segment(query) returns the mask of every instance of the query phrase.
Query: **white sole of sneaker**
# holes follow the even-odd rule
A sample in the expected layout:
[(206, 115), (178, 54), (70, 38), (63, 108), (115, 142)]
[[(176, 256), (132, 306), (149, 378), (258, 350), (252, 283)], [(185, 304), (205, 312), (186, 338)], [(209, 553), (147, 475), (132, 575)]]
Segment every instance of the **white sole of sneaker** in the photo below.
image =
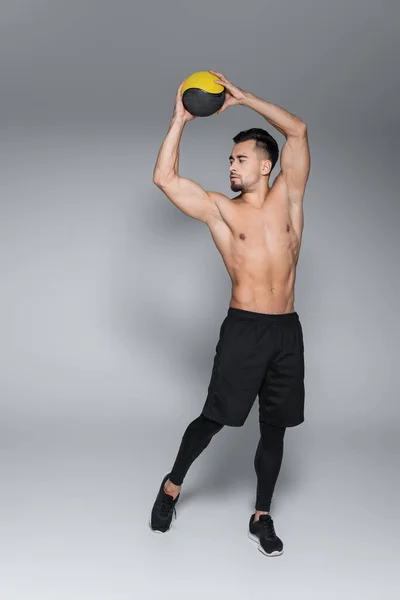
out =
[(271, 553), (267, 553), (262, 547), (260, 543), (259, 538), (254, 534), (253, 534), (249, 531), (248, 530), (248, 535), (249, 539), (250, 539), (258, 544), (258, 550), (266, 556), (271, 557), (279, 556), (283, 554), (283, 548), (282, 551), (275, 551)]
[(175, 514), (173, 518), (171, 521), (170, 527), (165, 531), (156, 530), (152, 528), (151, 523), (151, 515), (149, 521), (149, 526), (151, 530), (153, 533), (162, 534), (166, 533), (171, 530), (173, 523), (173, 519), (175, 518), (176, 520), (176, 516)]

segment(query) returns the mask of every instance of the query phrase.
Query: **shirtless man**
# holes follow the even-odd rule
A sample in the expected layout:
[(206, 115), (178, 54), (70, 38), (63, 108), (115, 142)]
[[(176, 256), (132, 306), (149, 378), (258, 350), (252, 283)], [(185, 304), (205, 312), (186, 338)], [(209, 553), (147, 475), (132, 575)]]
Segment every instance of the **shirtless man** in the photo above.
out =
[(221, 326), (207, 397), (201, 414), (186, 428), (173, 468), (163, 479), (151, 513), (150, 526), (153, 531), (163, 533), (170, 529), (184, 478), (191, 464), (209, 444), (212, 437), (226, 425), (236, 427), (243, 425), (257, 396), (259, 400), (260, 437), (254, 461), (257, 478), (255, 513), (250, 516), (249, 537), (258, 543), (259, 550), (268, 557), (283, 554), (283, 543), (275, 532), (273, 521), (269, 513), (272, 496), (282, 462), (285, 429), (304, 422), (304, 350), (302, 330), (298, 314), (294, 310), (294, 287), (303, 227), (303, 198), (310, 168), (310, 159), (306, 125), (302, 120), (285, 110), (235, 86), (221, 73), (210, 71), (225, 88), (225, 102), (219, 112), (233, 105), (243, 105), (256, 111), (286, 137), (280, 160), (281, 170), (270, 187), (270, 174), (279, 156), (278, 145), (272, 136), (262, 129), (251, 129), (237, 134), (230, 159), (230, 189), (239, 195), (233, 198), (217, 192), (204, 190), (196, 183), (178, 174), (179, 144), (185, 123), (195, 118), (185, 110), (181, 97), (182, 82), (178, 89), (174, 113), (168, 133), (160, 149), (154, 171), (153, 181), (182, 212), (207, 224), (232, 281), (232, 294), (227, 314)]

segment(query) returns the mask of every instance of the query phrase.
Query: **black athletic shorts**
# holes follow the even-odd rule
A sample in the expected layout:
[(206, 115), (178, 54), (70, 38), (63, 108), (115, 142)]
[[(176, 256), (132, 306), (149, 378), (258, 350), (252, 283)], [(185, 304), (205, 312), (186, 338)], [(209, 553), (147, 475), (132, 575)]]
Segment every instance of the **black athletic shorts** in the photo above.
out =
[(207, 397), (202, 412), (207, 417), (225, 425), (240, 426), (244, 424), (258, 394), (259, 397), (259, 421), (273, 425), (291, 427), (298, 425), (304, 421), (305, 375), (304, 349), (302, 328), (297, 312), (279, 315), (259, 313), (229, 307), (228, 313), (221, 326)]

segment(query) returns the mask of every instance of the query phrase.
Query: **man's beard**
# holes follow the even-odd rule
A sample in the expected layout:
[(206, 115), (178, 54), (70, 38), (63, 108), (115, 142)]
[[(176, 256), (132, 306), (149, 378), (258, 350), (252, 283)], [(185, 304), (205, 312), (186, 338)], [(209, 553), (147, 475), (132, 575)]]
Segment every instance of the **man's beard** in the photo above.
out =
[(242, 191), (243, 187), (242, 181), (238, 179), (234, 179), (230, 181), (231, 185), (231, 189), (235, 192)]

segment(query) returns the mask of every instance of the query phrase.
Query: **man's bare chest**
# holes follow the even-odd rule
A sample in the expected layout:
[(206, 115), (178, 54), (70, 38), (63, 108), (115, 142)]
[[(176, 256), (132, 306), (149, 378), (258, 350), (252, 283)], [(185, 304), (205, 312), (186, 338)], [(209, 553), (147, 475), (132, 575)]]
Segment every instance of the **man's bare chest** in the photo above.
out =
[(278, 252), (288, 248), (293, 248), (299, 241), (299, 234), (288, 210), (278, 206), (275, 210), (262, 208), (262, 210), (237, 208), (230, 210), (221, 211), (221, 218), (210, 224), (210, 230), (215, 243), (220, 250), (231, 248), (240, 253), (252, 249), (268, 249), (274, 252)]

